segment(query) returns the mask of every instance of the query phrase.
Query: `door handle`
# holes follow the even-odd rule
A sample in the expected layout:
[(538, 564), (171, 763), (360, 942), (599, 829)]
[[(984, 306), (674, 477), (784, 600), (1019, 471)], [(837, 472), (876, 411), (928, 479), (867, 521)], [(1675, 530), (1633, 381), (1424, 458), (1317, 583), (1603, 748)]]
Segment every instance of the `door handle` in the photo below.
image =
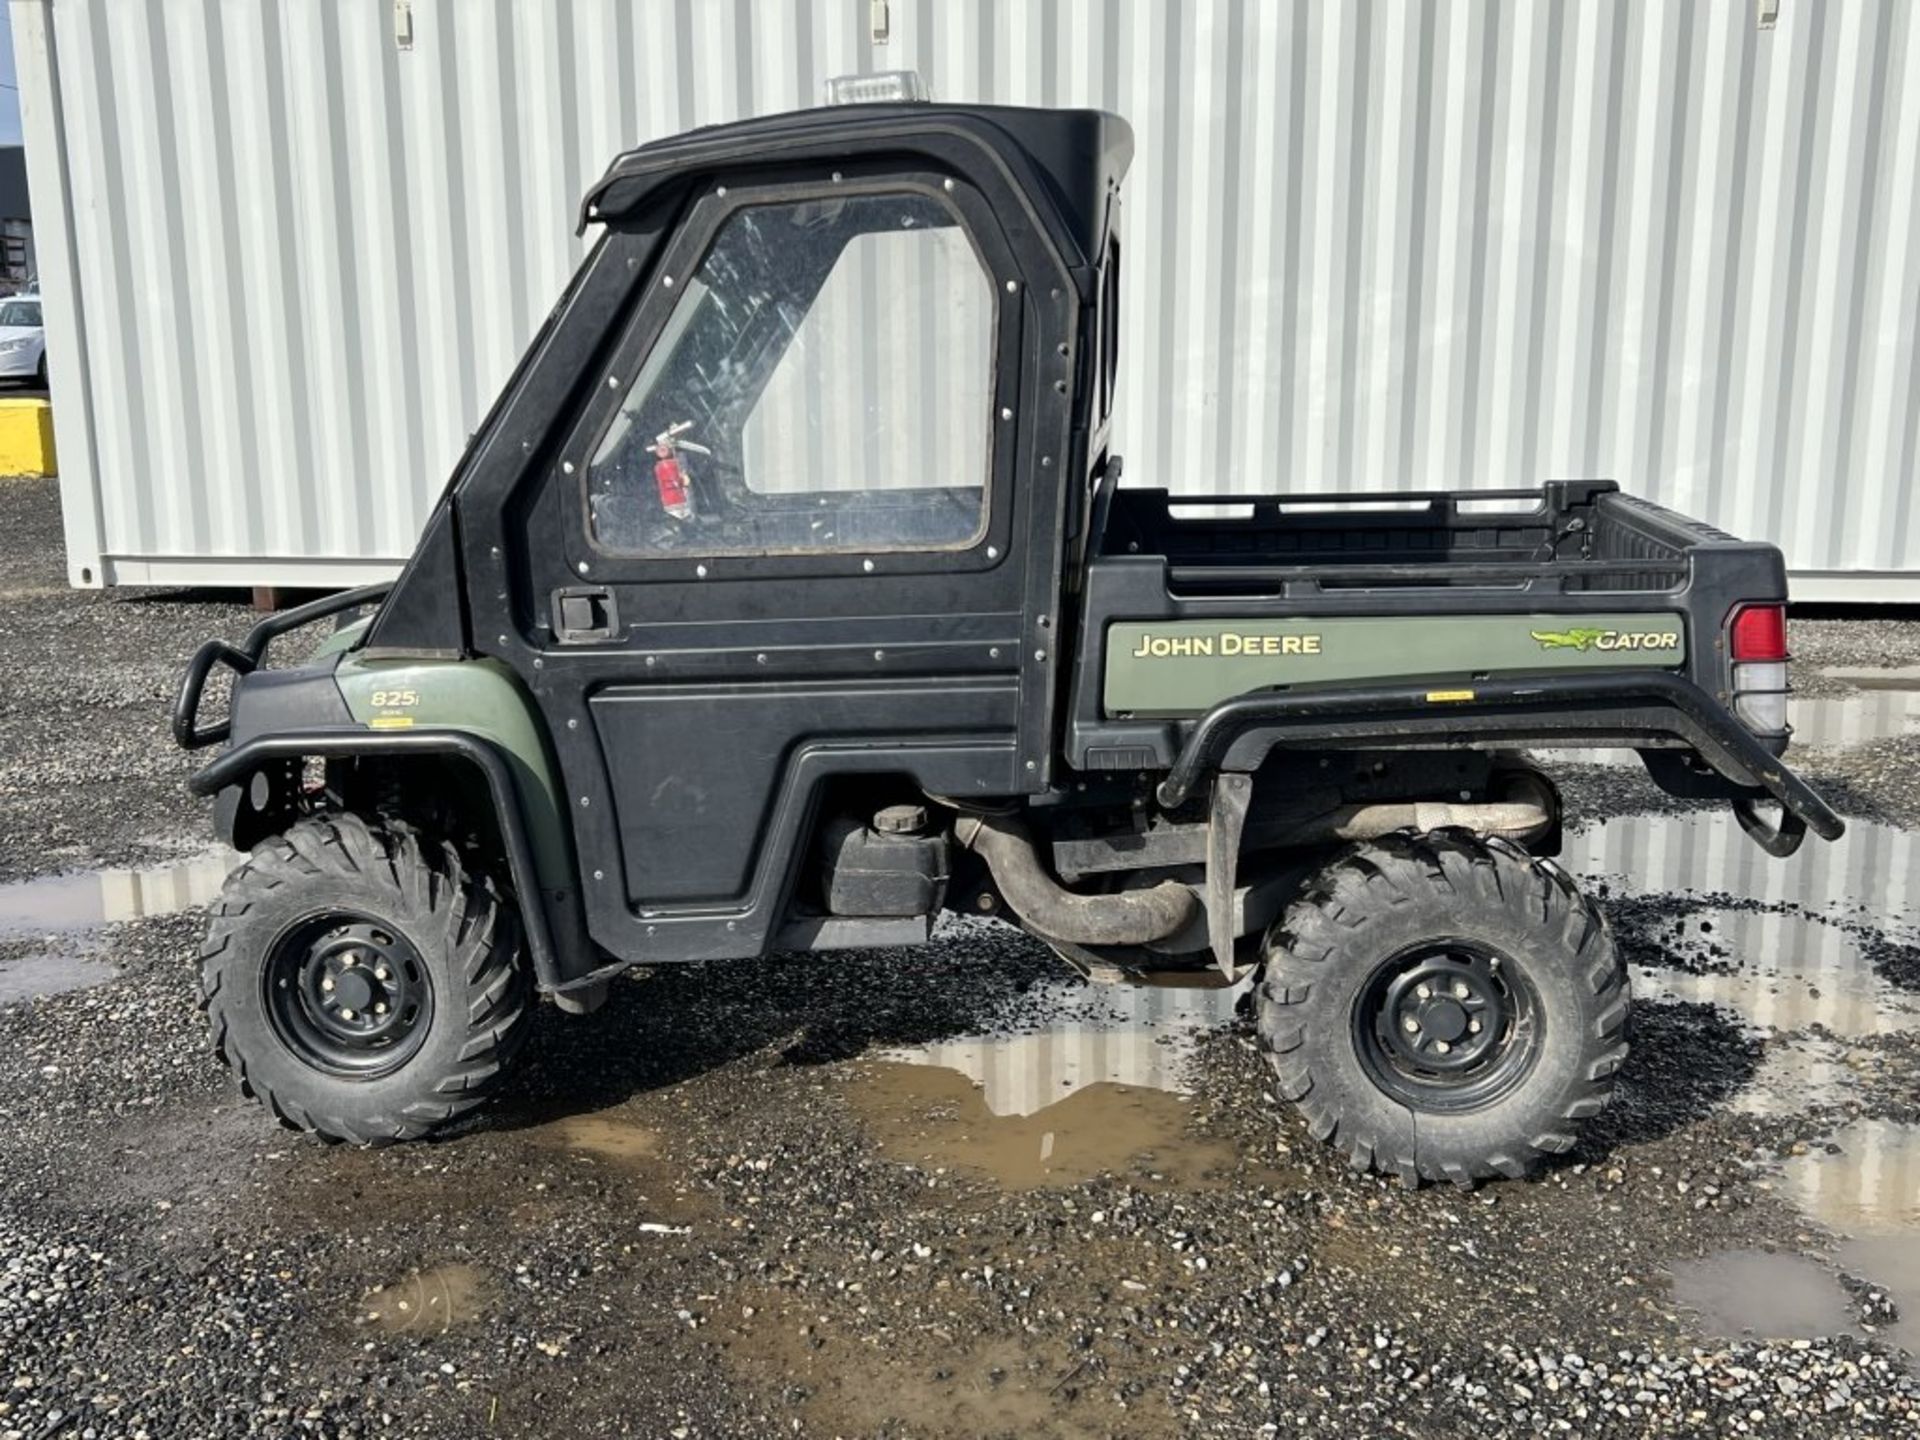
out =
[(565, 587), (554, 591), (552, 597), (552, 617), (555, 636), (560, 643), (581, 643), (611, 639), (618, 631), (617, 607), (612, 592), (607, 587)]

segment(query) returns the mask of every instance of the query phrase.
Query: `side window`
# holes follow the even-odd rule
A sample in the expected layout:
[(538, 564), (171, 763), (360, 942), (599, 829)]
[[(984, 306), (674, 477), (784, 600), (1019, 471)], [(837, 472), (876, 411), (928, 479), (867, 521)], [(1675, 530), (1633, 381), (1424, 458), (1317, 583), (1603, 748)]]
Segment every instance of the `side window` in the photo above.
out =
[(955, 215), (940, 201), (915, 191), (744, 207), (726, 219), (590, 457), (585, 478), (590, 525), (601, 548), (628, 555), (704, 555), (966, 548), (985, 534), (991, 453), (995, 299), (991, 281)]

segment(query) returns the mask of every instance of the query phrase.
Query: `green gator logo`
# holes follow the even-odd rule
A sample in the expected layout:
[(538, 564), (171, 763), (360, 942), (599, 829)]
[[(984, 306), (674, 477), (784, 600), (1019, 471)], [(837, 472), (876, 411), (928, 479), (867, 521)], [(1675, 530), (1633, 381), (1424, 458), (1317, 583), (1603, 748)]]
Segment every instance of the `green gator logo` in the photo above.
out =
[(1577, 628), (1564, 631), (1532, 631), (1530, 636), (1544, 648), (1551, 649), (1571, 648), (1580, 651), (1587, 651), (1610, 632), (1598, 629)]
[(1676, 632), (1630, 631), (1577, 627), (1562, 631), (1530, 631), (1531, 637), (1545, 649), (1571, 649), (1579, 652), (1625, 650), (1670, 650), (1678, 648), (1680, 635)]

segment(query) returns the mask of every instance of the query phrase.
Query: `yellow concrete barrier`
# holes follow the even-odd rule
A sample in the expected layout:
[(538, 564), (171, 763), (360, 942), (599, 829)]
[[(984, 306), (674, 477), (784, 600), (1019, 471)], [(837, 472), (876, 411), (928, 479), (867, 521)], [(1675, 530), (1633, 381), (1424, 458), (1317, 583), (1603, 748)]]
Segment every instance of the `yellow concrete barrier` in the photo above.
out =
[(0, 399), (0, 476), (52, 476), (58, 474), (50, 403), (43, 399)]

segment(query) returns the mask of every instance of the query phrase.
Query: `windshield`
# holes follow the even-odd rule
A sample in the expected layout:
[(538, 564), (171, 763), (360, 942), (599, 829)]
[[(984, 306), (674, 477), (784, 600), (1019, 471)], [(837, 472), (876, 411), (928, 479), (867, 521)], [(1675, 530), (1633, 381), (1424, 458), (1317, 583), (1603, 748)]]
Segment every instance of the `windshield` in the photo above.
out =
[(40, 304), (36, 301), (9, 300), (0, 302), (0, 327), (37, 327), (41, 325)]

